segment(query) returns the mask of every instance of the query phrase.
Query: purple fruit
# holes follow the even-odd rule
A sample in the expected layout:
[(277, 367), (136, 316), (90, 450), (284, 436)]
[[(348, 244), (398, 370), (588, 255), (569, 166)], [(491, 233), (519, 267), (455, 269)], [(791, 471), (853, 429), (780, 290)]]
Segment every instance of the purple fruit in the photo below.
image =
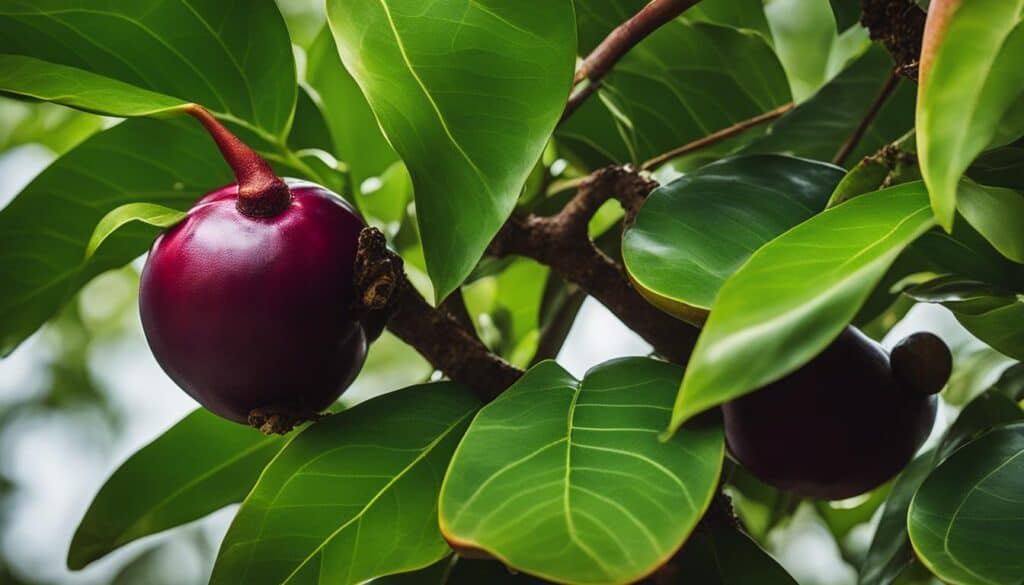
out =
[[(762, 481), (807, 497), (835, 500), (858, 495), (879, 486), (903, 469), (929, 435), (936, 413), (936, 396), (949, 377), (950, 352), (943, 342), (931, 334), (918, 334), (901, 344), (901, 351), (895, 354), (892, 368), (886, 350), (851, 326), (818, 356), (792, 374), (723, 406), (727, 443), (733, 456)], [(894, 376), (893, 371), (922, 372), (921, 362), (931, 359), (940, 375), (914, 381)]]
[(206, 194), (188, 213), (185, 219), (159, 237), (152, 247), (141, 278), (140, 307), (145, 335), (158, 362), (174, 381), (206, 408), (232, 421), (259, 425), (277, 416), (273, 430), (286, 430), (295, 421), (311, 418), (332, 403), (358, 374), (367, 353), (367, 334), (350, 308), (354, 298), (353, 269), (359, 232), (365, 225), (356, 211), (339, 196), (315, 184), (276, 178), (263, 160), (203, 111), (191, 111), (209, 130), (234, 170), (239, 182)]

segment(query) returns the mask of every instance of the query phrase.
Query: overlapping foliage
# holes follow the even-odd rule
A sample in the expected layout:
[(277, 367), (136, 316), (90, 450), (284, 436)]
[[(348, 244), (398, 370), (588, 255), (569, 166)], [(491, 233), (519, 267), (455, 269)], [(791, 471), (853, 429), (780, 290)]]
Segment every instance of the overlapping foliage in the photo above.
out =
[[(281, 439), (268, 439), (200, 411), (191, 415), (126, 461), (97, 495), (72, 544), (68, 564), (77, 569), (127, 543), (242, 501), (216, 563), (215, 583), (484, 582), (630, 583), (663, 567), (723, 583), (793, 582), (759, 547), (778, 516), (755, 528), (758, 498), (784, 510), (784, 496), (723, 470), (723, 439), (713, 408), (788, 374), (819, 353), (846, 325), (865, 315), (892, 315), (911, 301), (943, 304), (975, 336), (1014, 361), (1024, 358), (1024, 144), (1024, 79), (1016, 59), (1024, 44), (1024, 2), (932, 0), (920, 87), (905, 79), (890, 87), (891, 59), (856, 23), (857, 3), (818, 0), (704, 1), (638, 43), (616, 66), (590, 101), (560, 124), (575, 57), (584, 55), (646, 2), (635, 0), (488, 1), (328, 0), (326, 20), (310, 46), (293, 48), (284, 20), (271, 0), (152, 0), (101, 4), (79, 0), (0, 0), (0, 92), (126, 119), (108, 127), (91, 115), (72, 145), (0, 212), (0, 350), (11, 353), (94, 276), (133, 260), (201, 194), (232, 180), (207, 136), (175, 113), (192, 101), (206, 107), (264, 155), (281, 173), (334, 186), (388, 235), (417, 284), (442, 298), (459, 289), (479, 334), (492, 349), (518, 365), (530, 365), (539, 346), (562, 340), (581, 301), (556, 275), (526, 259), (507, 261), (483, 257), (491, 239), (518, 205), (542, 213), (565, 202), (558, 180), (579, 178), (608, 163), (636, 163), (795, 100), (784, 116), (651, 170), (662, 183), (623, 232), (621, 254), (636, 289), (666, 313), (704, 326), (686, 370), (651, 357), (603, 363), (578, 380), (555, 363), (541, 362), (489, 406), (452, 381), (415, 385), (359, 404)], [(859, 510), (868, 517), (881, 504), (881, 522), (860, 571), (862, 583), (893, 583), (925, 569), (951, 583), (1016, 583), (1022, 573), (1020, 366), (969, 404), (941, 440)], [(905, 138), (847, 176), (831, 161), (854, 134), (849, 167), (915, 128), (918, 160)], [(705, 514), (722, 480), (729, 486), (743, 528)], [(519, 573), (452, 554), (496, 558)]]

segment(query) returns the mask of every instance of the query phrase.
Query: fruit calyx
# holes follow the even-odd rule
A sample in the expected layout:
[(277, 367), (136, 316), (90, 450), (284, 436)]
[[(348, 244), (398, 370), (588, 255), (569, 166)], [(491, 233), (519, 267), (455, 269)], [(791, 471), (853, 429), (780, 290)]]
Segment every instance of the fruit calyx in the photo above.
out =
[(248, 426), (256, 429), (266, 435), (285, 435), (295, 427), (306, 422), (315, 422), (321, 419), (324, 415), (310, 411), (303, 412), (287, 407), (265, 407), (252, 409), (248, 417)]
[(285, 182), (274, 173), (267, 162), (220, 123), (204, 108), (196, 104), (191, 104), (185, 107), (184, 111), (198, 120), (205, 128), (217, 145), (224, 158), (232, 169), (238, 183), (237, 208), (244, 214), (251, 217), (269, 217), (279, 214), (287, 208), (292, 199), (291, 191)]

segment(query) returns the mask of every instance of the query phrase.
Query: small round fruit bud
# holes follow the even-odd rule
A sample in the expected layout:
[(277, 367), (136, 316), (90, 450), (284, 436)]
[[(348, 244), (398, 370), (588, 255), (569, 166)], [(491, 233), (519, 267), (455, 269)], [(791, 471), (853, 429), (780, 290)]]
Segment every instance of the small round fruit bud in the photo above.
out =
[(890, 359), (893, 376), (901, 386), (925, 395), (938, 393), (946, 384), (952, 372), (952, 354), (941, 338), (931, 333), (919, 332), (904, 338), (892, 350)]

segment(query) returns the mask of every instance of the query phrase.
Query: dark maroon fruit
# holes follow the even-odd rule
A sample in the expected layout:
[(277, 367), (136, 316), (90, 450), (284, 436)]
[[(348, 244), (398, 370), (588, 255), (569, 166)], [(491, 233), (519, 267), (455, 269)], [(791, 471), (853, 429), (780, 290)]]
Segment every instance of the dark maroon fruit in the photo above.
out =
[(939, 393), (948, 381), (952, 371), (952, 354), (944, 342), (933, 333), (920, 332), (911, 335), (900, 341), (893, 349), (890, 356), (893, 374), (897, 381), (905, 387), (913, 389), (925, 395)]
[[(762, 481), (804, 496), (831, 500), (852, 497), (879, 486), (904, 468), (929, 435), (936, 413), (937, 398), (916, 388), (936, 386), (935, 378), (911, 388), (896, 380), (886, 350), (853, 327), (849, 327), (819, 355), (792, 374), (723, 406), (727, 443), (732, 455)], [(934, 352), (935, 345), (930, 341), (916, 346)], [(941, 370), (947, 378), (950, 370), (939, 364)]]
[(337, 195), (315, 184), (278, 179), (260, 158), (203, 111), (193, 112), (208, 128), (235, 172), (238, 182), (207, 194), (189, 211), (185, 219), (156, 239), (141, 278), (140, 307), (145, 335), (161, 367), (191, 396), (214, 413), (234, 421), (263, 423), (270, 416), (292, 422), (309, 418), (332, 403), (357, 375), (365, 359), (368, 336), (350, 308), (354, 298), (353, 269), (359, 232), (365, 225), (356, 211)]

